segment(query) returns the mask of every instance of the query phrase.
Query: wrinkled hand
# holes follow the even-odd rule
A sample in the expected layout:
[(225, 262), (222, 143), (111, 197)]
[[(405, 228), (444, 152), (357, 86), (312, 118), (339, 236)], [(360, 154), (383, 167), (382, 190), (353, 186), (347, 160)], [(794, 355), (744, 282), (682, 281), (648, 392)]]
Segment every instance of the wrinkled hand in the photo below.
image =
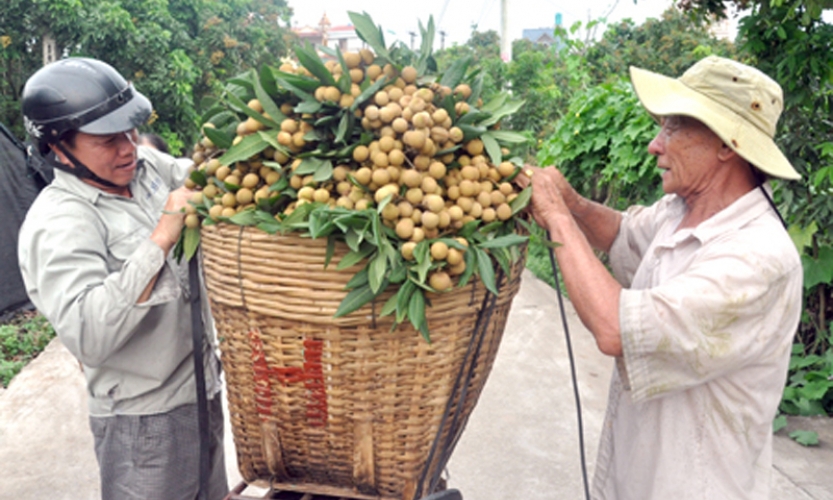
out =
[(180, 187), (170, 193), (166, 202), (163, 213), (158, 222), (156, 227), (150, 237), (166, 252), (175, 245), (179, 238), (183, 227), (185, 214), (184, 210), (188, 203), (194, 191), (184, 187)]
[(553, 168), (538, 168), (534, 170), (531, 177), (526, 177), (530, 180), (532, 187), (531, 210), (533, 216), (538, 224), (545, 229), (549, 229), (550, 223), (554, 217), (560, 214), (570, 215), (570, 211), (563, 197), (559, 184), (566, 184), (566, 181), (557, 169)]

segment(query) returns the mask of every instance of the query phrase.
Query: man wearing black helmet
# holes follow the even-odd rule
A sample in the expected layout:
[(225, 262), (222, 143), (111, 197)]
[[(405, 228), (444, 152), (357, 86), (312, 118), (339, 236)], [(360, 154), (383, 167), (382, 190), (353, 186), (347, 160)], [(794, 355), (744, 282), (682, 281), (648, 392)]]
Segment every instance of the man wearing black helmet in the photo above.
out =
[[(55, 180), (39, 194), (29, 211), (19, 234), (19, 258), (22, 275), (31, 300), (53, 325), (62, 342), (82, 364), (88, 385), (90, 422), (101, 473), (102, 499), (193, 499), (197, 496), (199, 448), (187, 266), (177, 263), (170, 255), (182, 229), (184, 209), (192, 192), (181, 187), (187, 172), (173, 158), (137, 144), (137, 127), (146, 121), (151, 112), (151, 103), (108, 64), (93, 59), (69, 58), (47, 65), (29, 78), (23, 92), (23, 112), (26, 129), (55, 168)], [(223, 458), (222, 419), (218, 360), (212, 348), (214, 340), (206, 334), (205, 369), (211, 421), (211, 487), (206, 498), (221, 499), (228, 491)], [(206, 306), (202, 315), (210, 322)]]

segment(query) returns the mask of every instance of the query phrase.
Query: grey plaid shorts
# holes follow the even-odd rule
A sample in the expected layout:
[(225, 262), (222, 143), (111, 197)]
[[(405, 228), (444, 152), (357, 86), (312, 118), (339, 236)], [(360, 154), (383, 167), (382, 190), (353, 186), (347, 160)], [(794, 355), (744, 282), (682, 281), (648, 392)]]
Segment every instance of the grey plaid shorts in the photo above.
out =
[[(102, 500), (195, 500), (199, 486), (199, 435), (196, 403), (178, 407), (167, 413), (148, 415), (121, 415), (110, 417), (90, 417), (90, 424), (95, 440), (95, 451), (99, 464), (101, 475)], [(221, 396), (217, 395), (209, 403), (210, 425), (210, 486), (207, 498), (211, 500), (222, 500), (229, 491), (225, 469), (223, 443), (223, 421)]]

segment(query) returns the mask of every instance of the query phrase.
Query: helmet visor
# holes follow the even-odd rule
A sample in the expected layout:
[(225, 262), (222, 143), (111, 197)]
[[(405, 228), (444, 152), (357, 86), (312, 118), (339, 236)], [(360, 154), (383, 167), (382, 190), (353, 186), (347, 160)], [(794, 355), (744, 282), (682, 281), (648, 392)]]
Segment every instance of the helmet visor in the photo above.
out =
[(103, 135), (124, 132), (138, 127), (146, 123), (151, 113), (152, 109), (150, 101), (142, 94), (135, 90), (131, 84), (132, 98), (122, 105), (110, 112), (82, 126), (78, 130), (85, 133), (96, 135)]

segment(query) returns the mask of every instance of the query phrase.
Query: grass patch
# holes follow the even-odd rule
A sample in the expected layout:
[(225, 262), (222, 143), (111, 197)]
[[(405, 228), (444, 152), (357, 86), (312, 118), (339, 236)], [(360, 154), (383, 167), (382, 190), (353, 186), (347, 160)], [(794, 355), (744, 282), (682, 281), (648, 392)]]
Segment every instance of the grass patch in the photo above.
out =
[(33, 311), (21, 311), (14, 314), (0, 325), (0, 383), (6, 389), (12, 379), (24, 366), (41, 352), (55, 336), (54, 330), (49, 322), (41, 315)]

